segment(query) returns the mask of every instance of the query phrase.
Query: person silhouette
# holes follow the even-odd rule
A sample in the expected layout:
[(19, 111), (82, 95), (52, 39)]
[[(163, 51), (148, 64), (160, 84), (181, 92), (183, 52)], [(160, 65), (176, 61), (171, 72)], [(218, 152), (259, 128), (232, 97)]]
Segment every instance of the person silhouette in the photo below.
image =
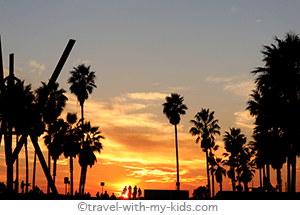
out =
[(103, 199), (106, 200), (110, 199), (109, 198), (109, 194), (108, 196), (107, 192), (106, 190), (103, 196)]
[(131, 199), (132, 188), (131, 185), (129, 185), (128, 190), (128, 199)]
[(96, 197), (99, 198), (100, 198), (100, 196), (99, 192), (97, 192)]
[(140, 199), (140, 197), (142, 193), (141, 189), (139, 187), (138, 192), (138, 196)]
[(137, 186), (135, 184), (135, 187), (133, 189), (133, 199), (136, 199), (137, 191)]
[(125, 186), (122, 192), (122, 195), (125, 195), (127, 191), (127, 186)]
[(25, 185), (24, 181), (22, 179), (21, 186), (22, 193), (24, 193), (24, 189)]
[(116, 197), (114, 193), (112, 193), (112, 197), (111, 195), (110, 199), (115, 200), (116, 200)]

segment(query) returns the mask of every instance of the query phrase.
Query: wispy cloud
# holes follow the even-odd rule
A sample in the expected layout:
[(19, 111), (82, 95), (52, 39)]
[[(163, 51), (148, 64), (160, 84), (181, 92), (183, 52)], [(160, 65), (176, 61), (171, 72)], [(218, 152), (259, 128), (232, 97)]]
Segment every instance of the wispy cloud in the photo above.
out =
[(255, 21), (260, 24), (261, 22), (262, 24), (262, 20), (260, 19)]
[(234, 13), (238, 11), (240, 9), (235, 7), (235, 6), (232, 6), (231, 9), (231, 13)]
[(249, 95), (253, 89), (254, 89), (255, 85), (253, 81), (245, 81), (247, 82), (243, 82), (236, 84), (231, 83), (227, 85), (224, 89), (224, 91), (227, 91), (232, 92), (237, 95), (242, 96), (249, 96)]
[(238, 111), (240, 112), (236, 112), (233, 114), (237, 117), (236, 118), (234, 122), (237, 125), (241, 127), (252, 129), (254, 128), (254, 121), (255, 119), (250, 115), (249, 111)]
[(29, 66), (34, 68), (33, 69), (31, 72), (39, 71), (38, 72), (39, 76), (42, 72), (43, 71), (44, 71), (46, 67), (45, 68), (45, 64), (38, 63), (37, 61), (33, 60), (32, 60), (28, 62)]
[(234, 77), (229, 78), (221, 77), (215, 77), (209, 76), (211, 77), (208, 77), (205, 79), (207, 83), (208, 82), (218, 83), (223, 82), (228, 82), (232, 80), (233, 78)]
[(91, 64), (91, 61), (89, 60), (84, 60), (78, 59), (77, 61), (73, 62), (72, 66), (73, 64), (73, 67), (76, 67), (81, 64), (85, 64), (87, 66)]
[(147, 100), (158, 100), (165, 99), (166, 96), (168, 96), (168, 94), (166, 94), (155, 92), (150, 92), (148, 93), (131, 93), (127, 94), (128, 97), (132, 99)]

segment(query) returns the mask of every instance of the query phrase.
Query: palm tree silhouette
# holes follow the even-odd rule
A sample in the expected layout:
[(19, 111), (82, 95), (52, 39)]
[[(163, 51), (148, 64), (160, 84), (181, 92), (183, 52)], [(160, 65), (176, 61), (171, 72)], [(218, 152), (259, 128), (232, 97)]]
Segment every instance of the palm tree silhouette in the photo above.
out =
[(243, 182), (244, 186), (244, 191), (247, 192), (249, 191), (248, 184), (252, 179), (254, 175), (255, 169), (254, 170), (255, 163), (253, 157), (255, 152), (254, 151), (251, 145), (246, 144), (246, 145), (243, 146), (237, 158), (238, 167), (237, 168), (238, 176), (237, 178), (239, 182), (239, 186), (240, 186), (240, 182)]
[(213, 199), (215, 195), (214, 182), (214, 175), (216, 170), (215, 168), (217, 165), (215, 157), (215, 153), (214, 155), (213, 151), (217, 151), (219, 147), (219, 145), (215, 145), (215, 143), (213, 140), (211, 148), (209, 153), (208, 162), (210, 166), (211, 175), (212, 181), (212, 195)]
[(81, 133), (78, 124), (77, 119), (77, 115), (74, 113), (68, 113), (67, 116), (67, 128), (65, 136), (65, 139), (63, 147), (63, 152), (65, 157), (71, 159), (69, 160), (70, 170), (70, 195), (73, 196), (73, 158), (76, 158), (80, 151), (80, 145)]
[[(290, 163), (292, 167), (292, 176), (291, 191), (295, 193), (296, 187), (296, 157), (300, 155), (300, 148), (299, 143), (294, 140), (299, 138), (300, 125), (291, 125), (290, 118), (298, 122), (300, 118), (299, 110), (300, 106), (300, 89), (299, 82), (300, 68), (299, 64), (300, 58), (299, 52), (300, 46), (300, 36), (292, 32), (288, 32), (284, 39), (281, 39), (274, 37), (276, 44), (272, 44), (269, 46), (264, 46), (262, 53), (264, 55), (263, 60), (265, 64), (264, 67), (257, 67), (252, 73), (259, 75), (255, 80), (256, 86), (262, 97), (259, 102), (260, 104), (266, 111), (260, 112), (256, 117), (256, 125), (262, 125), (259, 123), (267, 124), (266, 130), (269, 131), (280, 129), (281, 133), (286, 143), (281, 152), (285, 153), (285, 149), (288, 148), (288, 165), (287, 169), (288, 173), (288, 186), (289, 188)], [(284, 114), (277, 114), (279, 113), (286, 113)]]
[(222, 175), (224, 175), (226, 178), (226, 169), (221, 166), (223, 165), (225, 161), (221, 158), (217, 158), (215, 159), (216, 165), (217, 167), (215, 171), (216, 181), (219, 183), (220, 191), (222, 191), (222, 185), (223, 179)]
[(100, 153), (103, 148), (102, 145), (101, 140), (106, 138), (100, 134), (102, 133), (98, 130), (100, 128), (98, 127), (92, 127), (89, 121), (83, 125), (84, 131), (84, 136), (81, 148), (79, 154), (79, 163), (81, 167), (81, 177), (79, 190), (81, 195), (85, 194), (84, 193), (84, 189), (86, 180), (87, 168), (87, 166), (90, 166), (90, 168), (94, 165), (97, 160), (95, 153), (96, 152)]
[(163, 105), (163, 112), (167, 117), (172, 125), (174, 125), (175, 129), (175, 134), (176, 154), (177, 174), (177, 182), (176, 184), (178, 192), (180, 190), (179, 171), (179, 166), (178, 149), (177, 130), (177, 124), (179, 124), (180, 120), (180, 115), (185, 115), (188, 108), (187, 107), (183, 102), (184, 101), (183, 97), (180, 97), (180, 95), (176, 93), (172, 93), (170, 97), (168, 96), (166, 97), (166, 101)]
[[(48, 164), (49, 172), (51, 169), (51, 161), (50, 156), (51, 154), (54, 161), (53, 167), (56, 168), (56, 162), (59, 156), (62, 152), (61, 145), (62, 147), (62, 142), (58, 141), (59, 142), (53, 142), (56, 133), (61, 129), (60, 126), (63, 126), (61, 121), (59, 122), (58, 118), (61, 114), (65, 106), (68, 99), (64, 94), (66, 91), (63, 89), (58, 89), (60, 84), (55, 83), (49, 93), (46, 83), (42, 82), (42, 86), (38, 88), (35, 92), (36, 92), (36, 99), (37, 103), (45, 102), (44, 110), (42, 113), (43, 120), (46, 125), (46, 129), (47, 135), (43, 137), (45, 143), (48, 148)], [(56, 170), (57, 169), (53, 169), (53, 179), (55, 179)], [(47, 192), (50, 193), (50, 188), (48, 183), (47, 188)], [(46, 101), (44, 101), (45, 97), (44, 94), (47, 94)], [(53, 151), (50, 151), (52, 147)], [(53, 144), (53, 146), (50, 145)]]
[[(235, 172), (238, 165), (238, 156), (241, 151), (243, 146), (246, 142), (246, 138), (244, 134), (242, 134), (240, 129), (232, 128), (228, 128), (230, 129), (230, 133), (226, 131), (224, 137), (223, 135), (223, 139), (226, 151), (231, 153), (230, 154), (231, 154), (227, 163), (227, 165), (230, 165), (231, 170), (228, 174), (232, 181), (233, 191), (237, 190), (236, 189), (235, 182), (236, 181)], [(227, 152), (223, 154), (227, 157), (229, 155)]]
[(213, 110), (210, 114), (209, 109), (204, 109), (202, 108), (200, 112), (199, 112), (194, 116), (195, 120), (191, 120), (190, 122), (194, 125), (189, 131), (192, 135), (193, 136), (197, 136), (196, 143), (197, 144), (201, 139), (201, 145), (200, 145), (202, 149), (206, 154), (206, 158), (207, 174), (209, 193), (211, 193), (210, 186), (209, 164), (209, 154), (208, 150), (212, 151), (211, 150), (215, 143), (215, 136), (216, 134), (220, 135), (220, 127), (218, 124), (218, 119), (214, 120), (214, 112)]
[(71, 75), (72, 76), (68, 79), (68, 83), (71, 84), (70, 89), (71, 93), (76, 95), (78, 101), (79, 101), (81, 108), (81, 114), (82, 126), (84, 123), (84, 101), (88, 99), (88, 95), (92, 93), (94, 88), (98, 88), (95, 84), (95, 80), (96, 76), (94, 71), (90, 71), (90, 66), (86, 67), (85, 64), (80, 64), (82, 65), (78, 65), (78, 67), (73, 67), (74, 71), (70, 71)]

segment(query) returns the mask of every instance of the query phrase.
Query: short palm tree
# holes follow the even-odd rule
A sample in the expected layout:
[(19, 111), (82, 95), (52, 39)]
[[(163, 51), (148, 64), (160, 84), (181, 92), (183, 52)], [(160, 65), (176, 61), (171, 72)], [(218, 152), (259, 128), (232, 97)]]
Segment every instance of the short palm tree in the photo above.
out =
[(65, 136), (65, 139), (63, 147), (63, 152), (65, 157), (71, 159), (69, 160), (70, 170), (70, 195), (73, 196), (73, 158), (76, 158), (80, 151), (80, 145), (81, 133), (78, 125), (79, 125), (77, 121), (77, 115), (72, 113), (68, 113), (67, 116), (67, 128)]
[[(47, 84), (42, 81), (42, 86), (36, 90), (36, 103), (43, 103), (45, 98), (44, 94), (47, 94), (44, 110), (42, 113), (43, 120), (46, 125), (46, 130), (47, 134), (44, 138), (46, 144), (48, 148), (48, 160), (49, 172), (51, 169), (51, 164), (50, 155), (53, 154), (52, 158), (58, 159), (59, 156), (62, 152), (62, 150), (57, 150), (58, 145), (62, 146), (62, 142), (60, 143), (56, 143), (56, 146), (50, 146), (53, 142), (54, 138), (54, 134), (58, 132), (60, 128), (59, 127), (58, 118), (62, 112), (65, 106), (68, 99), (64, 94), (66, 91), (63, 89), (58, 89), (60, 84), (55, 83), (52, 89), (48, 93)], [(50, 192), (49, 183), (46, 191), (49, 193)], [(55, 151), (51, 152), (51, 147)], [(53, 172), (55, 179), (55, 169)], [(53, 164), (55, 168), (57, 164)]]
[[(233, 187), (233, 191), (235, 191), (235, 180), (236, 182), (235, 171), (237, 166), (238, 156), (239, 154), (242, 150), (243, 145), (246, 143), (246, 136), (243, 134), (242, 134), (240, 129), (236, 128), (230, 128), (230, 133), (226, 131), (224, 137), (223, 135), (223, 139), (225, 146), (225, 148), (228, 153), (229, 151), (231, 155), (230, 156), (228, 164), (229, 164), (232, 170), (230, 173), (230, 175), (232, 182)], [(227, 155), (229, 154), (224, 154)]]
[(100, 128), (98, 127), (92, 127), (89, 121), (83, 125), (84, 132), (84, 136), (83, 140), (79, 154), (79, 163), (81, 167), (81, 172), (79, 192), (82, 196), (84, 193), (84, 189), (86, 180), (87, 168), (88, 166), (92, 167), (95, 163), (97, 161), (95, 153), (96, 152), (100, 153), (103, 148), (101, 142), (104, 137), (98, 129)]
[(224, 160), (221, 158), (216, 158), (216, 166), (217, 166), (215, 171), (216, 181), (219, 183), (220, 187), (220, 191), (222, 191), (222, 187), (223, 177), (222, 177), (223, 175), (226, 176), (226, 169), (222, 167), (224, 163)]
[(86, 67), (85, 64), (80, 64), (82, 65), (78, 65), (78, 67), (73, 67), (74, 71), (70, 71), (71, 75), (72, 76), (68, 79), (68, 83), (71, 84), (70, 89), (71, 93), (76, 95), (78, 101), (79, 101), (81, 108), (81, 114), (82, 126), (84, 123), (84, 102), (88, 99), (88, 95), (92, 93), (94, 88), (96, 88), (95, 81), (96, 76), (94, 71), (90, 71), (90, 66)]
[(180, 115), (184, 115), (186, 114), (187, 106), (184, 104), (183, 103), (184, 99), (180, 95), (176, 93), (172, 93), (171, 96), (167, 96), (166, 98), (166, 102), (163, 105), (163, 112), (167, 117), (172, 125), (174, 125), (175, 129), (175, 134), (176, 154), (177, 174), (177, 182), (176, 184), (178, 192), (180, 190), (179, 171), (179, 166), (178, 149), (177, 130), (177, 124), (179, 124), (180, 120)]
[(197, 136), (196, 143), (197, 144), (201, 139), (201, 145), (200, 145), (202, 149), (206, 154), (206, 158), (207, 174), (209, 193), (210, 191), (210, 185), (209, 164), (209, 150), (211, 151), (212, 147), (214, 147), (215, 141), (215, 135), (220, 135), (220, 127), (218, 124), (218, 120), (214, 118), (214, 111), (210, 112), (209, 113), (209, 109), (204, 109), (202, 108), (200, 112), (199, 112), (194, 116), (195, 120), (191, 120), (190, 122), (194, 125), (189, 131), (192, 135), (193, 136)]

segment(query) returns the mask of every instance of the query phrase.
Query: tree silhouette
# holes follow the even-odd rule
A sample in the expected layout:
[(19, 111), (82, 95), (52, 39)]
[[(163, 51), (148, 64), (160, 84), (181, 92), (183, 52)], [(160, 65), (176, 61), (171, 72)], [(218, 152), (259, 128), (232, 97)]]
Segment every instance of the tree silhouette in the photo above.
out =
[(192, 135), (193, 136), (197, 136), (196, 143), (197, 144), (201, 139), (201, 145), (200, 145), (202, 149), (206, 154), (207, 177), (208, 181), (208, 186), (209, 192), (210, 194), (210, 185), (209, 164), (209, 150), (211, 151), (212, 147), (214, 147), (215, 143), (215, 136), (216, 134), (220, 135), (220, 127), (218, 124), (218, 120), (214, 120), (214, 112), (213, 110), (210, 114), (208, 109), (204, 109), (202, 108), (200, 112), (199, 112), (194, 116), (195, 120), (191, 120), (190, 122), (194, 125), (189, 131)]
[[(238, 156), (241, 151), (243, 146), (246, 142), (246, 138), (244, 134), (242, 134), (240, 129), (232, 128), (228, 128), (230, 129), (230, 133), (226, 131), (224, 136), (223, 137), (224, 144), (225, 146), (225, 150), (230, 153), (230, 155), (228, 162), (226, 164), (230, 166), (230, 170), (228, 173), (228, 177), (231, 178), (232, 182), (233, 191), (237, 190), (235, 184), (236, 180), (235, 173), (236, 169), (238, 166)], [(223, 154), (227, 157), (229, 155), (227, 152)]]
[(175, 134), (176, 154), (177, 174), (177, 182), (176, 184), (178, 192), (180, 190), (179, 171), (179, 166), (178, 149), (177, 130), (177, 124), (179, 124), (180, 120), (180, 115), (185, 115), (188, 108), (187, 107), (185, 104), (183, 104), (184, 99), (180, 95), (176, 93), (172, 93), (170, 97), (168, 96), (166, 97), (166, 101), (163, 105), (163, 112), (169, 120), (169, 121), (175, 128)]
[(67, 128), (65, 136), (65, 139), (63, 147), (63, 151), (65, 158), (69, 158), (70, 172), (70, 195), (73, 196), (73, 158), (76, 158), (80, 151), (80, 145), (81, 133), (79, 127), (79, 122), (77, 122), (77, 115), (73, 113), (68, 113), (67, 116)]
[[(48, 148), (48, 160), (49, 172), (51, 169), (51, 162), (50, 157), (51, 155), (54, 161), (53, 166), (53, 179), (55, 184), (56, 166), (56, 162), (62, 152), (62, 142), (58, 140), (58, 141), (54, 142), (55, 135), (61, 135), (58, 133), (61, 133), (60, 129), (63, 129), (63, 121), (59, 120), (58, 119), (64, 108), (66, 104), (67, 98), (64, 94), (66, 91), (63, 89), (58, 89), (60, 84), (55, 83), (53, 87), (49, 92), (47, 88), (47, 84), (42, 81), (42, 86), (36, 90), (36, 99), (37, 103), (44, 103), (45, 95), (48, 95), (45, 102), (44, 111), (42, 112), (42, 116), (43, 120), (46, 125), (46, 129), (47, 135), (43, 137), (45, 143)], [(47, 188), (48, 193), (50, 192), (50, 188), (48, 183)]]
[(88, 95), (92, 93), (94, 88), (96, 88), (95, 81), (96, 76), (94, 71), (90, 71), (90, 66), (86, 67), (85, 64), (80, 64), (82, 65), (78, 65), (78, 67), (73, 67), (74, 71), (70, 71), (71, 76), (68, 80), (68, 83), (71, 84), (70, 89), (71, 93), (75, 95), (80, 104), (81, 108), (81, 118), (83, 125), (84, 123), (84, 101), (88, 99)]
[(244, 144), (237, 158), (238, 167), (237, 168), (238, 176), (237, 178), (239, 182), (239, 186), (240, 186), (240, 182), (243, 182), (244, 186), (244, 191), (247, 192), (249, 191), (248, 184), (252, 179), (254, 175), (255, 170), (254, 167), (255, 165), (253, 157), (255, 152), (251, 146), (252, 145)]
[(83, 125), (84, 135), (83, 141), (81, 147), (79, 154), (79, 163), (81, 167), (81, 181), (79, 190), (81, 191), (80, 195), (84, 195), (84, 190), (86, 179), (87, 170), (87, 166), (90, 166), (90, 168), (94, 165), (97, 160), (95, 155), (95, 151), (96, 152), (100, 153), (102, 149), (102, 145), (101, 140), (104, 139), (104, 138), (99, 130), (98, 131), (99, 127), (92, 127), (89, 122), (88, 122)]
[(223, 177), (222, 177), (223, 175), (226, 176), (226, 169), (221, 166), (223, 165), (225, 161), (221, 158), (216, 158), (215, 160), (216, 164), (216, 168), (217, 167), (215, 171), (216, 180), (219, 184), (220, 188), (220, 191), (222, 191), (222, 187)]
[(300, 70), (300, 56), (299, 52), (300, 44), (300, 36), (292, 32), (288, 32), (284, 39), (274, 38), (276, 44), (272, 44), (269, 46), (264, 46), (262, 53), (264, 55), (263, 60), (265, 64), (264, 67), (257, 67), (252, 73), (259, 75), (255, 80), (257, 90), (258, 90), (261, 96), (259, 103), (260, 110), (256, 116), (256, 125), (261, 126), (263, 123), (266, 131), (269, 132), (278, 130), (282, 133), (281, 137), (285, 140), (285, 145), (281, 144), (282, 152), (285, 153), (285, 149), (288, 149), (288, 165), (287, 169), (288, 173), (288, 189), (289, 187), (290, 163), (292, 167), (292, 176), (291, 191), (295, 193), (296, 187), (296, 156), (299, 156), (300, 152), (300, 148), (299, 143), (294, 140), (299, 138), (299, 134), (300, 126), (297, 124), (290, 124), (290, 118), (298, 122), (300, 118), (299, 107), (300, 109), (300, 88), (299, 84)]

